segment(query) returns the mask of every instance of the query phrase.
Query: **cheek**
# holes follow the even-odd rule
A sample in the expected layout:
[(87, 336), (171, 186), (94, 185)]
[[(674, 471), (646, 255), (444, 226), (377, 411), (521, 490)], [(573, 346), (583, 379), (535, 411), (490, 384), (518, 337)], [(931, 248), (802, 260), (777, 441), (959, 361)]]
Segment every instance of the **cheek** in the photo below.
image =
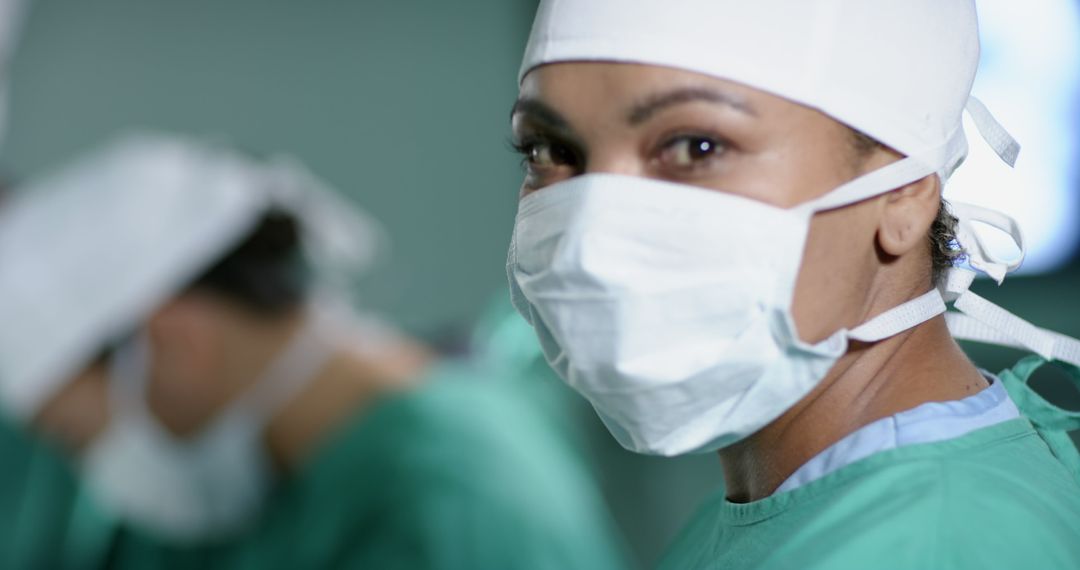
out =
[(814, 343), (823, 340), (841, 328), (858, 325), (865, 310), (876, 266), (874, 243), (875, 230), (873, 224), (868, 224), (861, 205), (815, 215), (812, 222), (798, 278), (793, 308), (793, 314), (800, 337), (805, 341)]
[(147, 392), (147, 406), (161, 424), (176, 436), (187, 437), (199, 431), (210, 419), (226, 397), (223, 393), (221, 378), (212, 371), (188, 365), (174, 367), (160, 366), (152, 373)]
[(734, 156), (724, 176), (722, 189), (781, 208), (792, 208), (828, 193), (847, 181), (840, 169), (836, 168), (834, 159), (823, 149), (807, 151), (792, 144), (783, 144), (758, 151), (741, 153)]
[(174, 337), (171, 342), (158, 341), (155, 345), (148, 380), (146, 404), (159, 422), (176, 436), (184, 437), (197, 433), (232, 394), (233, 385), (226, 381), (223, 342), (209, 330), (198, 330), (193, 333), (197, 338), (178, 339)]
[(77, 378), (50, 400), (41, 411), (34, 422), (35, 427), (70, 450), (77, 452), (82, 449), (107, 426), (109, 415), (107, 400), (107, 390), (103, 378)]

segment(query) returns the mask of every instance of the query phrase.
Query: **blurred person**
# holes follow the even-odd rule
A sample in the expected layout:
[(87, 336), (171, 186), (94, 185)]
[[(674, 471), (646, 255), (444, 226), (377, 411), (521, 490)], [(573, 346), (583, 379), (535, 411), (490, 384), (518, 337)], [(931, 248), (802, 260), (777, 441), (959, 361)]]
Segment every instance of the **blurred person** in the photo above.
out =
[(425, 347), (370, 318), (354, 314), (331, 295), (371, 259), (379, 234), (368, 221), (294, 163), (251, 159), (215, 145), (164, 135), (142, 134), (126, 137), (28, 186), (0, 211), (0, 311), (6, 318), (0, 337), (0, 400), (14, 421), (58, 444), (77, 467), (77, 482), (63, 475), (20, 482), (28, 495), (54, 500), (29, 501), (4, 515), (13, 526), (46, 515), (54, 520), (51, 530), (52, 550), (26, 550), (11, 537), (7, 563), (14, 567), (429, 568), (619, 568), (619, 555), (598, 495), (573, 450), (509, 376), (510, 367), (440, 360)]
[[(701, 507), (659, 565), (663, 568), (1080, 568), (1080, 457), (1065, 431), (1080, 428), (1080, 415), (1056, 408), (1033, 392), (1026, 382), (1037, 367), (1056, 359), (1080, 385), (1080, 342), (1033, 326), (967, 290), (978, 271), (1000, 281), (1022, 261), (1023, 237), (1009, 217), (968, 204), (945, 204), (941, 189), (968, 152), (961, 120), (965, 108), (1001, 159), (1012, 165), (1020, 147), (970, 92), (980, 53), (974, 0), (671, 1), (543, 0), (523, 60), (511, 126), (527, 168), (507, 264), (515, 305), (534, 327), (550, 365), (592, 404), (615, 438), (630, 451), (664, 455), (719, 451), (725, 489)], [(1021, 347), (1037, 354), (996, 376), (975, 368), (953, 337)], [(972, 228), (975, 222), (997, 228), (1015, 240), (1021, 260), (993, 255)]]

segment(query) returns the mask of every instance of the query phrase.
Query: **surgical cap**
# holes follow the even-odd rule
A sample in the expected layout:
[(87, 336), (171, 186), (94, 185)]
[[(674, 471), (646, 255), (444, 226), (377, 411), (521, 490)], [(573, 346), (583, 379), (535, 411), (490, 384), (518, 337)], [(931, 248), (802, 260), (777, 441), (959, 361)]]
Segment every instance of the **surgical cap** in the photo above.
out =
[(284, 209), (298, 217), (311, 259), (323, 267), (348, 265), (357, 271), (371, 262), (380, 235), (374, 222), (333, 194), (293, 161), (256, 161), (209, 142), (150, 133), (127, 135), (23, 188), (0, 209), (0, 362), (0, 401), (16, 418), (29, 418), (64, 384), (112, 341), (135, 330), (145, 318), (240, 243), (270, 208)]
[(631, 62), (677, 68), (742, 83), (818, 110), (921, 162), (945, 180), (966, 156), (967, 146), (962, 127), (962, 114), (967, 106), (985, 136), (1002, 158), (1011, 163), (1019, 149), (976, 99), (968, 102), (979, 58), (978, 28), (974, 0), (542, 0), (520, 70), (519, 80), (540, 64), (575, 61)]

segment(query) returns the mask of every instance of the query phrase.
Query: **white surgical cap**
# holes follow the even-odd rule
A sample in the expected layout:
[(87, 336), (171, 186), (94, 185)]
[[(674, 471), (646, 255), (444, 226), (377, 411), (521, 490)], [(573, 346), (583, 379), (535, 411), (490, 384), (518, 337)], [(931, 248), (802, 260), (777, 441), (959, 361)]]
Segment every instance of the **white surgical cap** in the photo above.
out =
[(518, 78), (541, 64), (572, 61), (632, 62), (677, 68), (743, 83), (818, 110), (925, 164), (929, 173), (937, 173), (945, 179), (967, 154), (962, 125), (962, 112), (968, 107), (984, 135), (1006, 162), (1014, 162), (1018, 147), (977, 101), (968, 102), (979, 58), (978, 24), (973, 0), (542, 0)]
[(235, 247), (271, 207), (286, 209), (298, 217), (307, 244), (315, 244), (317, 265), (360, 268), (370, 262), (380, 234), (372, 221), (324, 188), (295, 163), (255, 161), (213, 144), (183, 138), (144, 133), (125, 136), (20, 190), (0, 211), (0, 402), (19, 419), (31, 417), (49, 397), (111, 341), (132, 331), (155, 309)]

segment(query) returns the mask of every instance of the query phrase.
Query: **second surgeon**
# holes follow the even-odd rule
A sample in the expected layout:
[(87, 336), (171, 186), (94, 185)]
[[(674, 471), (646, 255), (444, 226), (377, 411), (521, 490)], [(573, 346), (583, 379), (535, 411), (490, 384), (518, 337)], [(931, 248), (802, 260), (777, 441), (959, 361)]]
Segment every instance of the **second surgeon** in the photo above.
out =
[(56, 462), (35, 460), (2, 515), (14, 532), (0, 540), (0, 566), (19, 568), (286, 568), (605, 569), (622, 567), (598, 493), (572, 449), (503, 369), (436, 358), (427, 348), (320, 294), (347, 270), (363, 264), (375, 235), (366, 219), (293, 162), (258, 160), (198, 139), (146, 133), (123, 137), (23, 189), (0, 209), (0, 401), (6, 414), (30, 434), (58, 443), (79, 472), (77, 481), (55, 474)]

